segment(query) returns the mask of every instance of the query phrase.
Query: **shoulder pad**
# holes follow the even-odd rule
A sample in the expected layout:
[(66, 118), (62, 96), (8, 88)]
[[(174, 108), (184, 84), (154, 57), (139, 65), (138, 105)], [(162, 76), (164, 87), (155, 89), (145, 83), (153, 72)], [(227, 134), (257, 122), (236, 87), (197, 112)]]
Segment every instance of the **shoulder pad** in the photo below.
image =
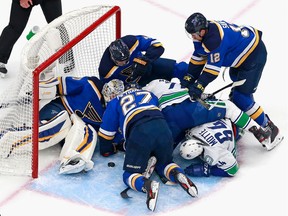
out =
[(209, 22), (208, 31), (204, 37), (202, 42), (206, 49), (208, 49), (210, 52), (218, 48), (220, 45), (222, 41), (221, 34), (219, 28), (222, 28), (219, 26), (216, 25), (218, 24), (211, 22)]
[(127, 45), (129, 49), (134, 46), (134, 45), (137, 41), (137, 37), (133, 35), (127, 35), (125, 36), (124, 36), (121, 38), (126, 45)]

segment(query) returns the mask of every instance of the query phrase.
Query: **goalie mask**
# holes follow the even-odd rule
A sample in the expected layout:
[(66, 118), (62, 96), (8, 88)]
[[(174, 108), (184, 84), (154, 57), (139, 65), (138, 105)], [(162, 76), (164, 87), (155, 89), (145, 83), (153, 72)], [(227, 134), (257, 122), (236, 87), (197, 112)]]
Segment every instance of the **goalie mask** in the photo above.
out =
[(191, 160), (195, 158), (200, 155), (203, 151), (203, 146), (202, 142), (194, 138), (191, 138), (181, 143), (180, 148), (180, 154), (184, 159)]
[(109, 82), (104, 84), (102, 91), (102, 93), (106, 102), (107, 103), (111, 101), (113, 99), (118, 95), (124, 92), (124, 85), (123, 81), (122, 81), (118, 79), (114, 79), (110, 81)]

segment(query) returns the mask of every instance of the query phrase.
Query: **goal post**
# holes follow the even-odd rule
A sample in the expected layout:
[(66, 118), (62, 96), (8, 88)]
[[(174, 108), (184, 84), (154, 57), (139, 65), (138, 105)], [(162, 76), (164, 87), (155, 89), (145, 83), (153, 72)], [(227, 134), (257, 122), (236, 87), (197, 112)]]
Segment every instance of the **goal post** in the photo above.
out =
[(0, 96), (0, 174), (17, 175), (26, 175), (38, 178), (38, 155), (39, 111), (39, 80), (46, 80), (52, 77), (63, 76), (75, 76), (79, 77), (88, 76), (95, 76), (99, 77), (98, 68), (103, 52), (113, 40), (120, 38), (121, 34), (121, 11), (120, 6), (96, 5), (69, 12), (59, 17), (44, 27), (27, 42), (21, 53), (21, 59), (20, 72), (13, 88), (3, 92)]

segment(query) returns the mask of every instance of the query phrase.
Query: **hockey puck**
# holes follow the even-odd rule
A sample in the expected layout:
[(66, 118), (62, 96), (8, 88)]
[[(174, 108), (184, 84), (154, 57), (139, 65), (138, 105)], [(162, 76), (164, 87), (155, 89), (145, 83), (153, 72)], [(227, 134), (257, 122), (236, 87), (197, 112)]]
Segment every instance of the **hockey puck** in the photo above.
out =
[(115, 167), (115, 163), (113, 162), (108, 162), (108, 167)]

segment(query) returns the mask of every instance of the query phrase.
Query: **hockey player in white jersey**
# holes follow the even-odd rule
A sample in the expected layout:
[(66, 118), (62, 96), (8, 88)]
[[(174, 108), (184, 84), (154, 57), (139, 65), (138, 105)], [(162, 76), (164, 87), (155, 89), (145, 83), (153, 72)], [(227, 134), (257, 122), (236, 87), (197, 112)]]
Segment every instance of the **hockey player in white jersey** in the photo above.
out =
[(188, 160), (192, 160), (191, 165), (186, 168), (185, 172), (187, 175), (200, 177), (205, 176), (207, 177), (211, 175), (215, 176), (230, 177), (234, 176), (237, 172), (239, 168), (237, 160), (237, 154), (236, 137), (239, 136), (237, 128), (235, 125), (233, 125), (229, 119), (222, 119), (194, 127), (186, 131), (186, 140), (180, 144), (180, 154), (184, 159)]
[(209, 100), (204, 104), (194, 100), (190, 98), (187, 88), (182, 88), (179, 79), (174, 78), (170, 81), (160, 79), (154, 80), (147, 84), (143, 89), (153, 92), (159, 98), (159, 106), (163, 113), (173, 134), (174, 141), (178, 143), (182, 140), (183, 134), (188, 129), (208, 122), (212, 122), (220, 119), (227, 118), (231, 120), (236, 126), (252, 133), (259, 142), (268, 150), (270, 150), (277, 146), (282, 140), (282, 136), (273, 134), (272, 133), (269, 127), (263, 128), (259, 125), (256, 122), (229, 100), (221, 101)]

